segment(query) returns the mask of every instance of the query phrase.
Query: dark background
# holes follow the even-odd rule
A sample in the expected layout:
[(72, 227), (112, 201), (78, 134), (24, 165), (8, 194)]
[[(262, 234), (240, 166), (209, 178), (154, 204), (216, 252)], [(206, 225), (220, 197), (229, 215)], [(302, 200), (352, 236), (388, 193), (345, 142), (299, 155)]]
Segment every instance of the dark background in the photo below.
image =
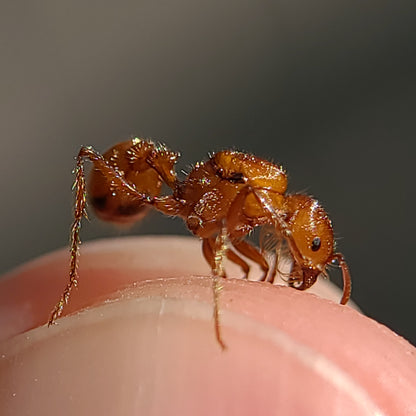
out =
[[(318, 197), (332, 217), (341, 250), (347, 258), (353, 275), (353, 297), (366, 313), (416, 343), (415, 308), (415, 202), (414, 179), (416, 68), (416, 10), (415, 1), (312, 1), (302, 0), (281, 1), (201, 0), (61, 2), (53, 0), (36, 2), (2, 2), (0, 17), (1, 47), (0, 83), (1, 197), (1, 272), (30, 259), (67, 244), (72, 204), (71, 188), (74, 157), (82, 144), (90, 144), (100, 151), (133, 135), (152, 137), (183, 153), (178, 170), (206, 157), (208, 152), (231, 147), (255, 153), (283, 164), (288, 169), (290, 191), (305, 191)], [(153, 214), (129, 233), (187, 233), (183, 223)], [(94, 219), (83, 226), (83, 240), (124, 233)]]

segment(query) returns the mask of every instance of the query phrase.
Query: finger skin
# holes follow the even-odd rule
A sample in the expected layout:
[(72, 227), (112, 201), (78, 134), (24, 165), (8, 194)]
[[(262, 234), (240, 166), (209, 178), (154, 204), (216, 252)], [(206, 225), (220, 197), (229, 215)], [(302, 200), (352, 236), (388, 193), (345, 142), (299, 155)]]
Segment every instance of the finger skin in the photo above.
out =
[[(267, 415), (282, 414), (416, 414), (416, 356), (414, 347), (383, 326), (347, 307), (289, 288), (262, 283), (231, 279), (224, 281), (220, 297), (221, 323), (227, 350), (222, 351), (215, 340), (212, 317), (212, 299), (211, 280), (197, 273), (209, 273), (196, 244), (172, 239), (128, 239), (101, 243), (82, 248), (80, 288), (73, 294), (68, 312), (73, 314), (59, 320), (59, 324), (49, 328), (43, 326), (27, 331), (31, 327), (45, 322), (65, 283), (65, 269), (69, 261), (61, 254), (55, 254), (24, 267), (0, 282), (1, 332), (0, 353), (0, 415), (141, 414), (151, 415), (174, 414), (257, 414)], [(92, 303), (92, 308), (79, 311)]]

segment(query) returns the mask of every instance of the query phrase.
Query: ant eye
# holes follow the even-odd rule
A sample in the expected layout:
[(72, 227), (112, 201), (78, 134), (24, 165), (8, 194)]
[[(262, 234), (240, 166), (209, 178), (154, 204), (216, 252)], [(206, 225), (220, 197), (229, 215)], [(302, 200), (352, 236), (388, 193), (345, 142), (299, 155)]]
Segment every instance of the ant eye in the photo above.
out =
[(315, 237), (312, 242), (311, 249), (314, 252), (319, 250), (321, 246), (321, 239), (319, 237)]

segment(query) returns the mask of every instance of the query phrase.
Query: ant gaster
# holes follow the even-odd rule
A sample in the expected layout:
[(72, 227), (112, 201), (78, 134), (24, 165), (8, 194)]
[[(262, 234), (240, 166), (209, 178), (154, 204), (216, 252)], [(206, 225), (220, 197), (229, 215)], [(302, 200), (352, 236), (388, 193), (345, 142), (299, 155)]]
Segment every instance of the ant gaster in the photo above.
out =
[[(277, 263), (271, 268), (263, 252), (244, 239), (256, 226), (271, 226), (278, 240), (286, 243), (293, 260), (293, 266), (288, 280), (289, 285), (299, 290), (305, 290), (312, 286), (321, 274), (326, 275), (327, 266), (337, 261), (342, 270), (344, 286), (341, 304), (346, 304), (350, 298), (351, 284), (349, 270), (342, 254), (335, 252), (332, 224), (326, 213), (316, 200), (307, 195), (297, 194), (286, 194), (287, 176), (282, 167), (252, 155), (230, 150), (221, 151), (212, 155), (207, 162), (198, 162), (183, 181), (178, 180), (174, 167), (179, 155), (151, 141), (136, 138), (116, 145), (102, 155), (90, 147), (82, 147), (77, 157), (75, 173), (75, 218), (71, 231), (71, 257), (69, 281), (49, 320), (49, 326), (61, 315), (73, 287), (77, 285), (77, 270), (80, 240), (79, 235), (81, 220), (85, 214), (87, 189), (84, 171), (84, 160), (88, 159), (94, 164), (88, 185), (88, 195), (97, 216), (104, 220), (119, 223), (132, 223), (138, 221), (151, 206), (166, 215), (182, 217), (191, 232), (202, 239), (203, 255), (213, 271), (214, 279), (214, 313), (217, 339), (223, 348), (218, 317), (218, 277), (225, 277), (222, 262), (223, 256), (240, 266), (247, 278), (250, 267), (241, 255), (258, 264), (263, 271), (262, 280), (273, 280), (276, 273)], [(172, 195), (160, 196), (163, 182), (172, 190)]]

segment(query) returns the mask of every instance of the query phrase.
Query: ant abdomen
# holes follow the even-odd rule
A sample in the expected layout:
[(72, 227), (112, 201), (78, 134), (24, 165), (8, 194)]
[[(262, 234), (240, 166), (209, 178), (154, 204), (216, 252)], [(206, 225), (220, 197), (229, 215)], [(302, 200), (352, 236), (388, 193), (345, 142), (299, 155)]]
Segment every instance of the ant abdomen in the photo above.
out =
[(98, 167), (93, 168), (89, 178), (88, 189), (89, 200), (99, 218), (103, 220), (115, 223), (134, 223), (141, 219), (147, 212), (150, 206), (137, 196), (141, 194), (150, 197), (159, 196), (162, 188), (161, 174), (158, 168), (162, 160), (164, 166), (169, 165), (171, 170), (176, 160), (176, 154), (161, 151), (162, 146), (158, 146), (152, 142), (139, 139), (132, 139), (113, 146), (103, 154), (104, 160), (137, 192), (133, 192), (122, 188), (113, 182), (113, 178), (104, 172)]

